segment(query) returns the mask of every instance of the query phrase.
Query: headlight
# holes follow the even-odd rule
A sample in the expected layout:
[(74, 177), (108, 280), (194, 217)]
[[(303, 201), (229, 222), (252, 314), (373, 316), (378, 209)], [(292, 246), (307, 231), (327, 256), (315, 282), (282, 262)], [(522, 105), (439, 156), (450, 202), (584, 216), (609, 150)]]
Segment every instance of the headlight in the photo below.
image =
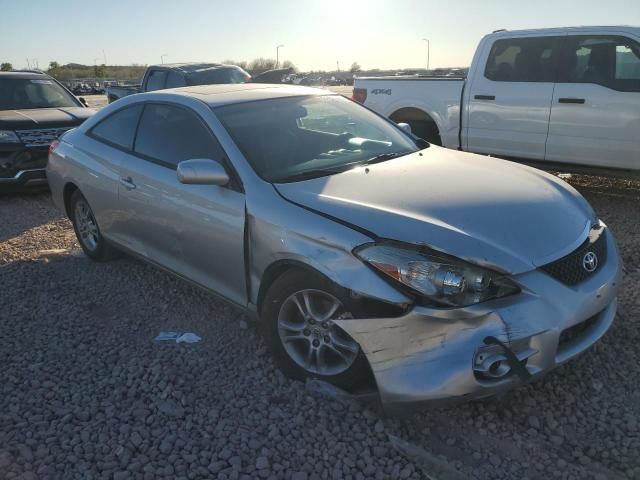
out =
[(353, 251), (358, 257), (384, 274), (414, 291), (433, 304), (460, 307), (479, 303), (490, 299), (499, 298), (519, 292), (519, 288), (505, 276), (438, 252), (422, 248), (389, 243), (388, 244), (365, 245)]
[(18, 137), (14, 131), (8, 130), (0, 130), (0, 143), (21, 143), (20, 139)]

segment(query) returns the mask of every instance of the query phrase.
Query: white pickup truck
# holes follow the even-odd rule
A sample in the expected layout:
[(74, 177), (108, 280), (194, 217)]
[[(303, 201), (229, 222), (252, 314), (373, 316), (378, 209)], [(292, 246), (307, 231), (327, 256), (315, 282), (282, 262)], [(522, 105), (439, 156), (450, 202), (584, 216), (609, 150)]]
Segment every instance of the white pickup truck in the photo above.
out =
[(513, 31), (497, 31), (484, 37), (479, 44), (466, 78), (406, 76), (398, 77), (364, 77), (355, 79), (353, 99), (399, 123), (408, 123), (416, 135), (447, 147), (510, 158), (557, 164), (569, 164), (640, 171), (640, 27), (617, 26), (613, 27), (584, 27)]

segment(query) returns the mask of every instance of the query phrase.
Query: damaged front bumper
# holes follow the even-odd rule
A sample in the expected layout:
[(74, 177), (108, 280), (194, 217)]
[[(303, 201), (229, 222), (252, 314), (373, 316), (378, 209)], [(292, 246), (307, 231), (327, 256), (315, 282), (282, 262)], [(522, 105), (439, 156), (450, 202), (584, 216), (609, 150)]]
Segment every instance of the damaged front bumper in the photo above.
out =
[[(610, 327), (615, 316), (617, 304), (616, 297), (622, 274), (621, 261), (613, 237), (607, 228), (607, 261), (589, 278), (578, 285), (566, 286), (538, 269), (513, 278), (523, 288), (520, 294), (460, 309), (440, 309), (416, 307), (402, 317), (392, 318), (346, 319), (334, 321), (360, 344), (372, 368), (382, 404), (387, 411), (406, 411), (407, 407), (443, 402), (462, 401), (487, 396), (514, 387), (530, 376), (539, 376), (582, 352), (595, 343)], [(508, 352), (487, 340), (492, 337), (508, 347)], [(518, 358), (516, 366), (509, 359), (509, 352)]]

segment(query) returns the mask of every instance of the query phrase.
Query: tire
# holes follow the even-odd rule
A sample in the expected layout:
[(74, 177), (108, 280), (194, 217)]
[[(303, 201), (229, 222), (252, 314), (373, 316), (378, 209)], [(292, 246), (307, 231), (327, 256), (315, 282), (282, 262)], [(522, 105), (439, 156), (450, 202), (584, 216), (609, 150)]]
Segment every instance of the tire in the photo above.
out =
[(86, 255), (93, 260), (98, 261), (107, 261), (117, 257), (117, 252), (103, 237), (88, 202), (78, 189), (72, 195), (70, 201), (70, 216), (78, 242)]
[[(312, 318), (305, 320), (302, 312), (293, 299), (297, 298), (300, 304), (304, 304), (304, 294), (306, 293), (316, 314), (323, 316), (330, 312), (333, 298), (341, 305), (329, 319), (356, 317), (362, 313), (360, 305), (348, 296), (348, 292), (332, 283), (320, 275), (305, 270), (297, 269), (286, 272), (276, 279), (267, 292), (262, 305), (260, 326), (266, 343), (272, 354), (277, 365), (286, 376), (295, 379), (317, 378), (335, 385), (348, 391), (353, 391), (372, 382), (372, 375), (367, 359), (358, 344), (330, 320), (326, 322), (314, 322)], [(308, 353), (311, 349), (316, 350), (308, 367), (301, 364), (308, 360)], [(291, 335), (295, 340), (286, 342), (282, 337)], [(317, 347), (312, 347), (315, 342), (319, 342)], [(288, 327), (295, 326), (295, 330)], [(322, 323), (329, 324), (323, 327)]]

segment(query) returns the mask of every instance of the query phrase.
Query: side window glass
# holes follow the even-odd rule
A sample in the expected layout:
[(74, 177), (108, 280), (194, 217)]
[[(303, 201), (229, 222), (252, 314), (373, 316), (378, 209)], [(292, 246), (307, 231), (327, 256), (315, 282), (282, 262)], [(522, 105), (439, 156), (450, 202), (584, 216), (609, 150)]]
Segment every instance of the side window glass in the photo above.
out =
[(165, 82), (167, 75), (166, 71), (159, 70), (155, 70), (150, 73), (147, 81), (146, 90), (151, 91), (163, 89), (165, 88)]
[(640, 91), (640, 45), (632, 40), (624, 37), (612, 36), (590, 36), (569, 38), (568, 45), (568, 56), (564, 82), (575, 83), (591, 83), (622, 91)]
[(492, 81), (513, 82), (555, 82), (556, 37), (538, 37), (536, 38), (519, 38), (499, 40), (492, 45), (485, 69), (485, 77)]
[(176, 88), (186, 86), (186, 81), (185, 83), (184, 77), (176, 72), (170, 71), (167, 76), (166, 84), (166, 88)]
[(176, 168), (179, 162), (190, 159), (205, 158), (223, 161), (225, 157), (221, 148), (210, 132), (195, 115), (184, 108), (161, 104), (147, 104), (140, 120), (134, 148), (135, 152), (158, 161), (170, 168)]
[(91, 129), (90, 135), (97, 139), (101, 140), (116, 146), (130, 150), (133, 148), (133, 143), (137, 124), (142, 109), (142, 105), (136, 105), (118, 111), (107, 117)]

